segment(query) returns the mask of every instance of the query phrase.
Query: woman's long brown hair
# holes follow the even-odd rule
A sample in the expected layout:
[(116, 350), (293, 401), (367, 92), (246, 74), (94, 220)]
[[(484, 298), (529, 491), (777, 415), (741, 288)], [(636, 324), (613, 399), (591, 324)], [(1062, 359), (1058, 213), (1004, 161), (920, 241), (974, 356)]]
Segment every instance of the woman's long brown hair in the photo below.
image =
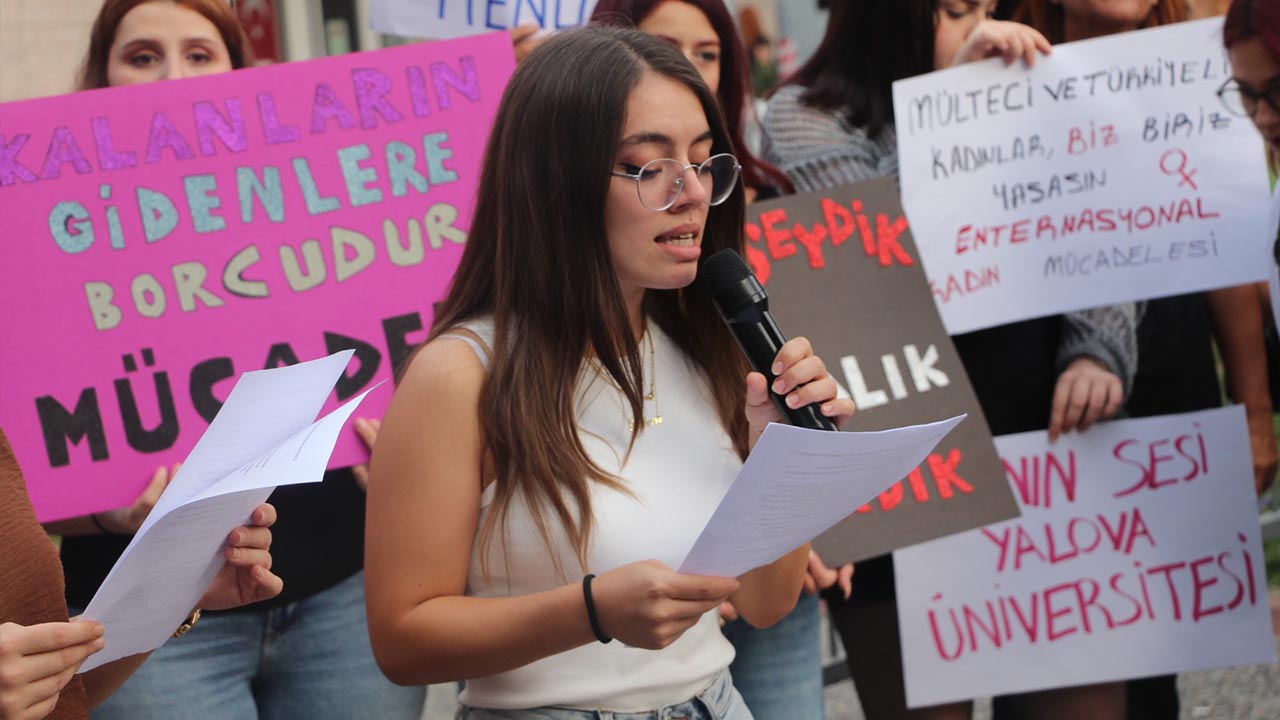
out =
[[(161, 0), (106, 0), (95, 21), (90, 34), (90, 45), (77, 82), (78, 91), (108, 87), (107, 70), (109, 55), (120, 24), (129, 12), (140, 5)], [(251, 46), (237, 17), (226, 0), (163, 0), (195, 11), (212, 23), (218, 31), (229, 55), (234, 70), (253, 65)]]
[[(631, 91), (646, 71), (660, 74), (687, 86), (698, 98), (713, 134), (713, 153), (734, 151), (718, 103), (689, 62), (670, 44), (634, 30), (588, 27), (554, 35), (520, 65), (505, 91), (487, 148), (469, 240), (445, 301), (437, 308), (430, 339), (471, 320), (492, 315), (495, 331), (492, 359), (479, 399), (482, 437), (496, 470), (496, 495), (476, 540), (485, 548), (515, 498), (523, 495), (544, 541), (551, 549), (547, 511), (559, 522), (584, 568), (593, 528), (591, 483), (626, 491), (624, 484), (591, 461), (580, 439), (575, 417), (575, 391), (586, 358), (594, 356), (621, 388), (634, 419), (642, 418), (644, 370), (609, 252), (604, 216), (607, 193)], [(697, 282), (679, 291), (647, 291), (644, 309), (706, 376), (718, 417), (741, 455), (746, 456), (748, 430), (742, 406), (746, 365), (705, 289)], [(704, 258), (723, 248), (741, 249), (745, 199), (740, 185), (725, 203), (710, 209), (702, 245)], [(632, 444), (645, 425), (635, 421)]]

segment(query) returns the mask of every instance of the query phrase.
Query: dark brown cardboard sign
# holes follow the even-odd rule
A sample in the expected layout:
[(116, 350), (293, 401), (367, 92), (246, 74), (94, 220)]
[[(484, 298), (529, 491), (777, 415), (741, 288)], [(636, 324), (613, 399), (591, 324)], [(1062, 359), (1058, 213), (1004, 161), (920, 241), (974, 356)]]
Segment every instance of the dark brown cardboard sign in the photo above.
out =
[(953, 344), (940, 319), (901, 205), (896, 180), (888, 178), (752, 204), (748, 209), (746, 259), (768, 292), (771, 311), (784, 333), (808, 338), (841, 385), (852, 395), (859, 408), (844, 430), (877, 430), (944, 419), (964, 412), (969, 415), (915, 471), (812, 543), (829, 566), (869, 558), (902, 547), (1017, 516), (1019, 512), (985, 418)]

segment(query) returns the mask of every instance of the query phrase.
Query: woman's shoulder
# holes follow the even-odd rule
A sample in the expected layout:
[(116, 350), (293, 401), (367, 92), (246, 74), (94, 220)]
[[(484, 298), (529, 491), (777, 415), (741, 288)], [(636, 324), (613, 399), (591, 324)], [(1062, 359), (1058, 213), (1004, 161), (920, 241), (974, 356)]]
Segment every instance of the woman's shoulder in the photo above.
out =
[(769, 100), (762, 124), (769, 141), (774, 148), (785, 152), (789, 149), (825, 153), (837, 148), (855, 145), (862, 146), (872, 142), (863, 128), (850, 125), (839, 110), (817, 107), (806, 103), (802, 96), (806, 88), (796, 85), (788, 85), (779, 89)]
[(421, 391), (434, 393), (443, 388), (464, 388), (477, 392), (489, 367), (492, 354), (493, 325), (490, 319), (469, 320), (446, 329), (417, 350), (400, 379), (398, 391)]
[(786, 126), (794, 123), (805, 124), (836, 124), (840, 120), (835, 114), (825, 109), (815, 107), (806, 103), (802, 97), (806, 89), (801, 85), (789, 84), (777, 89), (767, 101), (763, 124), (768, 131), (772, 126)]

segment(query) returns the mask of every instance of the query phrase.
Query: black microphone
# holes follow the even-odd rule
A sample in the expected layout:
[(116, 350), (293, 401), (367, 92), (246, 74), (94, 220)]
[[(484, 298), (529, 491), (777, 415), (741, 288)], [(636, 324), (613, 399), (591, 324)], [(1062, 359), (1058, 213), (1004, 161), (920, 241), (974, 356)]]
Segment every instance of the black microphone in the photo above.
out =
[(758, 280), (740, 256), (733, 249), (723, 249), (707, 258), (701, 269), (702, 278), (709, 289), (716, 306), (753, 369), (765, 375), (773, 403), (792, 425), (810, 429), (837, 431), (835, 423), (820, 412), (820, 402), (793, 409), (786, 405), (784, 396), (773, 393), (772, 386), (776, 378), (771, 369), (776, 356), (786, 339), (769, 312), (767, 295)]

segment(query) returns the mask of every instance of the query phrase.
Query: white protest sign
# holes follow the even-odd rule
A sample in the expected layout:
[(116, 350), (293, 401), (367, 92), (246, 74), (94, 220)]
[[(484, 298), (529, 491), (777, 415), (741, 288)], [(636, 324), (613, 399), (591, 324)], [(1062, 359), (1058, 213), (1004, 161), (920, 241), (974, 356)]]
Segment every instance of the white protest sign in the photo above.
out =
[(893, 86), (903, 201), (944, 323), (953, 334), (1029, 318), (1103, 305), (1265, 280), (1256, 252), (1266, 230), (1268, 183), (1257, 133), (1248, 119), (1230, 115), (1215, 93), (1231, 73), (1222, 45), (1220, 17), (1057, 46), (1031, 69), (994, 59), (900, 81)]
[(507, 29), (530, 23), (540, 25), (546, 32), (586, 24), (598, 0), (371, 0), (369, 12), (370, 26), (379, 32), (419, 38), (448, 39)]
[(1245, 414), (1237, 406), (1195, 413), (1104, 423), (1083, 434), (1067, 434), (1050, 447), (1044, 431), (997, 437), (996, 444), (1023, 512), (1022, 517), (894, 552), (907, 704), (916, 707), (976, 697), (1275, 660)]

